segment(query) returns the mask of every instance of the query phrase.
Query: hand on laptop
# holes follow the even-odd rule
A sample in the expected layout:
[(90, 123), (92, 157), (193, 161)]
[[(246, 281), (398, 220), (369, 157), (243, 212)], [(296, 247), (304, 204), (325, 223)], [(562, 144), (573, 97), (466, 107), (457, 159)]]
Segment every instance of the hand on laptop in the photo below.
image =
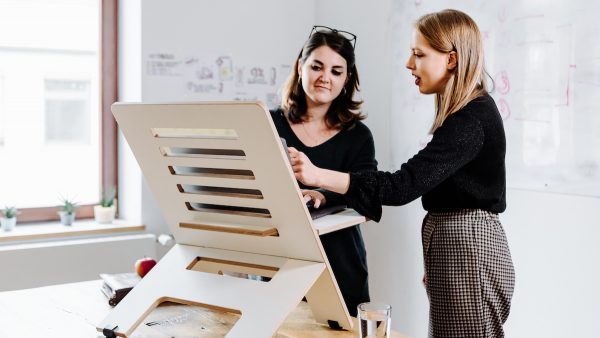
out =
[(314, 208), (317, 209), (321, 206), (326, 204), (326, 199), (324, 195), (320, 192), (315, 190), (309, 190), (303, 189), (302, 192), (304, 199), (306, 203), (312, 202)]

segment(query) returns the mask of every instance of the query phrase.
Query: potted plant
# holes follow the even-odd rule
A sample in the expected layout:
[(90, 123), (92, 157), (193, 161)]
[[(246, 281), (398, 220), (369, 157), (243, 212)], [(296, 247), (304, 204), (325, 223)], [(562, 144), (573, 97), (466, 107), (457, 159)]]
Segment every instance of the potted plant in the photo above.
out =
[(10, 207), (6, 206), (2, 211), (3, 217), (0, 218), (0, 224), (3, 230), (6, 231), (10, 231), (15, 227), (17, 219), (16, 216), (17, 216), (19, 212), (17, 208), (15, 207)]
[(114, 188), (111, 188), (106, 190), (102, 193), (102, 197), (99, 205), (94, 206), (94, 215), (96, 223), (107, 224), (112, 223), (114, 220), (116, 212), (116, 192)]
[(59, 216), (62, 224), (68, 226), (72, 225), (75, 219), (77, 206), (77, 203), (70, 200), (66, 198), (63, 198), (62, 201), (63, 203), (60, 211), (58, 211)]

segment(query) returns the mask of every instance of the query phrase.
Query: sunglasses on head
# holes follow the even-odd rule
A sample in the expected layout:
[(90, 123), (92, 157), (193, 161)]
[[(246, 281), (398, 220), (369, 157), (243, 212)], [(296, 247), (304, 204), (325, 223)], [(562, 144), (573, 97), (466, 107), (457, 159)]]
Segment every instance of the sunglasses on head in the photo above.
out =
[(314, 26), (313, 26), (310, 35), (309, 33), (309, 38), (315, 33), (332, 33), (340, 35), (352, 43), (353, 50), (355, 48), (356, 40), (356, 35), (352, 33), (346, 31), (334, 29), (326, 26), (316, 25)]

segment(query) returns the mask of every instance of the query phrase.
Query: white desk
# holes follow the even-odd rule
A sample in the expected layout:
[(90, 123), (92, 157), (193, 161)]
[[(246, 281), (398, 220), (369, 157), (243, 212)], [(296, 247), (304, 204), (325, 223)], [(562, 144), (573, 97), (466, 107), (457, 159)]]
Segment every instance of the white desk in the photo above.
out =
[[(32, 289), (4, 292), (0, 292), (0, 337), (21, 338), (87, 338), (104, 337), (94, 328), (111, 309), (100, 290), (101, 280), (59, 285)], [(218, 314), (199, 307), (177, 304), (160, 306), (146, 317), (131, 338), (204, 337), (223, 337), (237, 318), (229, 314)], [(276, 337), (281, 338), (304, 337), (308, 338), (327, 337), (356, 337), (357, 333), (349, 331), (336, 331), (316, 323), (306, 303), (301, 302), (279, 329)], [(391, 338), (409, 338), (394, 331)]]

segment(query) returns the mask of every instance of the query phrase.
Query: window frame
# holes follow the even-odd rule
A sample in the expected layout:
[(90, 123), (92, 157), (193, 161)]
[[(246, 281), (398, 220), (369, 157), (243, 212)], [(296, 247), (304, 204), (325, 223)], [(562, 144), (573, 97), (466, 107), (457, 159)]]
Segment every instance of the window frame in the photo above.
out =
[[(117, 66), (118, 58), (118, 0), (100, 0), (100, 35), (100, 97), (101, 149), (100, 153), (101, 159), (101, 187), (105, 189), (118, 186), (118, 160), (117, 125), (110, 108), (113, 103), (118, 100), (118, 70)], [(19, 223), (29, 222), (52, 221), (59, 219), (57, 213), (61, 206), (49, 207), (25, 208), (20, 209)], [(77, 219), (92, 218), (94, 204), (79, 205), (77, 212)]]

